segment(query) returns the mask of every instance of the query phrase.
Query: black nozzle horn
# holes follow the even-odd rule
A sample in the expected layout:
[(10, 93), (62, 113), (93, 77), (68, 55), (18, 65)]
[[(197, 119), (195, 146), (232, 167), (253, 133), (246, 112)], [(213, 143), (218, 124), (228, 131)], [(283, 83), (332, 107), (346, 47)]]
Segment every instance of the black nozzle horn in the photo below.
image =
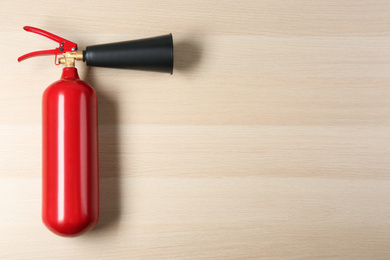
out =
[(150, 38), (114, 43), (89, 46), (83, 52), (83, 61), (89, 66), (132, 69), (162, 72), (168, 72), (172, 74), (173, 70), (173, 43), (172, 34), (161, 36)]

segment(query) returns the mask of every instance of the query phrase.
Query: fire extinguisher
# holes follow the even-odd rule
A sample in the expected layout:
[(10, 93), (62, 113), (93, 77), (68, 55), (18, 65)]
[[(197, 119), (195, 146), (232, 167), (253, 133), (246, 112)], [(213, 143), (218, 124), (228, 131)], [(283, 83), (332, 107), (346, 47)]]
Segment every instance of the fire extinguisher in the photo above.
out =
[[(42, 219), (47, 228), (56, 234), (62, 236), (77, 236), (90, 230), (97, 224), (99, 211), (98, 118), (98, 108), (96, 92), (93, 88), (79, 78), (75, 64), (75, 60), (82, 60), (89, 66), (136, 69), (172, 73), (173, 69), (173, 43), (172, 34), (145, 39), (89, 46), (83, 51), (78, 51), (77, 44), (41, 29), (25, 26), (24, 30), (39, 34), (59, 43), (59, 47), (52, 50), (37, 51), (29, 53), (18, 58), (19, 62), (28, 58), (43, 55), (55, 55), (56, 65), (64, 64), (61, 78), (49, 86), (43, 93), (42, 108)], [(59, 53), (63, 56), (57, 60)]]

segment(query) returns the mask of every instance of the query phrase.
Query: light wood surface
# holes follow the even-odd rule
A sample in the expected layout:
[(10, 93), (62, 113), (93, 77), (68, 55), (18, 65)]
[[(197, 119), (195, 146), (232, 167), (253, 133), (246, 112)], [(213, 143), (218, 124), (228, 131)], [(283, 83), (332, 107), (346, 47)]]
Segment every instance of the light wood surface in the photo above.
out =
[[(334, 0), (159, 1), (31, 1), (1, 0), (0, 5), (1, 76), (0, 130), (0, 259), (390, 259), (390, 1)], [(31, 51), (55, 48), (56, 44), (45, 38), (22, 31), (24, 25), (36, 26), (78, 43), (80, 48), (90, 45), (173, 33), (175, 46), (175, 70), (173, 75), (145, 72), (85, 67), (82, 62), (77, 65), (82, 78), (97, 89), (99, 101), (100, 172), (100, 219), (96, 228), (86, 235), (72, 239), (56, 237), (41, 224), (41, 95), (45, 88), (60, 77), (61, 66), (54, 66), (54, 57), (41, 57), (17, 63), (17, 57)]]

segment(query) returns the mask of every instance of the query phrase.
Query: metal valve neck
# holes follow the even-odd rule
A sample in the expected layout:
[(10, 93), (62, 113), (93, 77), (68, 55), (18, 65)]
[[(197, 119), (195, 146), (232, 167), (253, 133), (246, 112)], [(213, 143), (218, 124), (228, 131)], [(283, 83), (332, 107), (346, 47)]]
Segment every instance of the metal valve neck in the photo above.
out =
[(71, 52), (66, 52), (62, 54), (64, 56), (58, 59), (58, 65), (60, 64), (64, 64), (66, 68), (67, 67), (75, 67), (75, 61), (78, 60), (83, 60), (83, 52), (81, 51), (75, 51)]

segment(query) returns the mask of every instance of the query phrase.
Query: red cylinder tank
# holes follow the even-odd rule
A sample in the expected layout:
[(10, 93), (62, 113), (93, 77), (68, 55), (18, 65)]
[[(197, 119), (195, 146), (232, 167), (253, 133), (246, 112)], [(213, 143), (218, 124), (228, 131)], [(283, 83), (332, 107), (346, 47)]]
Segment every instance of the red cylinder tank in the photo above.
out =
[(48, 87), (43, 94), (42, 112), (43, 120), (42, 130), (43, 152), (42, 214), (42, 219), (47, 228), (60, 236), (76, 236), (86, 232), (93, 228), (98, 220), (99, 207), (98, 176), (98, 149), (97, 104), (96, 92), (91, 86), (80, 80), (76, 68), (72, 67), (64, 67), (61, 79)]

